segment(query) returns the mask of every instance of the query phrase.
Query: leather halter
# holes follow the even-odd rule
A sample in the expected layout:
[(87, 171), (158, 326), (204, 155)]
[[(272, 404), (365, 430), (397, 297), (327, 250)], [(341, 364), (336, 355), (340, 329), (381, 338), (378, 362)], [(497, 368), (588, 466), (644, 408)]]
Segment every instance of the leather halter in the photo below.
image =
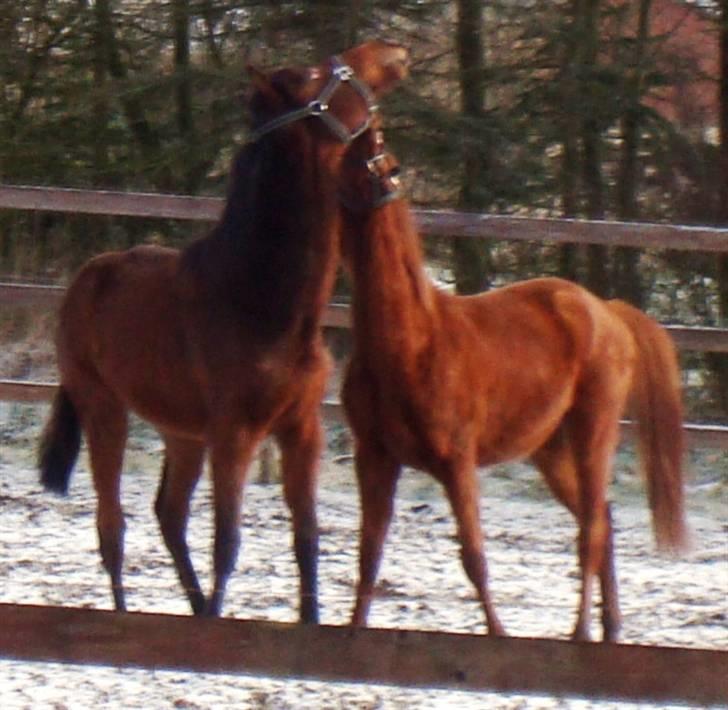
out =
[[(333, 56), (331, 60), (332, 72), (328, 82), (317, 97), (304, 106), (272, 119), (253, 131), (249, 136), (249, 140), (254, 142), (264, 135), (288, 124), (313, 116), (321, 119), (327, 127), (342, 143), (347, 144), (367, 130), (378, 107), (372, 93), (366, 85), (356, 77), (352, 68), (341, 61), (339, 57)], [(360, 95), (364, 102), (367, 110), (367, 117), (363, 124), (353, 130), (349, 128), (331, 112), (329, 101), (341, 85), (347, 83)]]
[[(357, 214), (369, 213), (402, 196), (402, 189), (399, 177), (400, 171), (399, 165), (393, 160), (391, 154), (387, 152), (384, 143), (383, 132), (378, 128), (370, 128), (374, 133), (373, 155), (359, 163), (365, 168), (370, 190), (367, 201), (353, 199), (344, 188), (339, 190), (339, 200), (348, 211)], [(391, 167), (387, 168), (388, 163), (396, 163)]]
[(372, 188), (372, 195), (371, 208), (376, 209), (388, 203), (401, 197), (402, 191), (401, 185), (399, 177), (400, 169), (398, 165), (390, 169), (385, 173), (380, 173), (380, 165), (386, 161), (389, 155), (382, 147), (382, 150), (365, 162)]

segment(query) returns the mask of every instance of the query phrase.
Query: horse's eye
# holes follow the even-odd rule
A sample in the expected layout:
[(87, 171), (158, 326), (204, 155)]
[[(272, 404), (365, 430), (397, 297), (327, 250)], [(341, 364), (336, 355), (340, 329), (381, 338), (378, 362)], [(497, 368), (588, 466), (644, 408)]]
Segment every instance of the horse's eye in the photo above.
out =
[(397, 165), (392, 167), (389, 171), (389, 177), (392, 178), (398, 178), (401, 174), (401, 169), (399, 165)]

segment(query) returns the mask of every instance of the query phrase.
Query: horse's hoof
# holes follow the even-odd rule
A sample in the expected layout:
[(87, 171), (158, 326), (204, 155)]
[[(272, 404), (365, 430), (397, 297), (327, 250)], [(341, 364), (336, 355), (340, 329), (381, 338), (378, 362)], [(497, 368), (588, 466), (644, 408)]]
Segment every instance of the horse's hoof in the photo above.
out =
[(587, 630), (578, 628), (574, 630), (571, 636), (571, 640), (575, 642), (589, 642), (592, 640), (590, 634)]

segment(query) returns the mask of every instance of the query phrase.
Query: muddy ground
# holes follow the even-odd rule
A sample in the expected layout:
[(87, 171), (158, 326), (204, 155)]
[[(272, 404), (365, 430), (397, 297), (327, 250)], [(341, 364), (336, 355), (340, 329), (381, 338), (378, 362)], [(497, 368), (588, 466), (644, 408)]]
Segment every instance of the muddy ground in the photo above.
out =
[[(728, 649), (728, 453), (707, 451), (692, 459), (688, 501), (694, 548), (679, 560), (655, 555), (644, 494), (629, 451), (620, 454), (613, 492), (618, 570), (624, 619), (624, 642)], [(1, 662), (0, 667), (0, 708), (202, 708), (629, 708), (629, 704), (323, 683), (224, 676)], [(84, 455), (67, 499), (42, 493), (33, 464), (35, 442), (46, 407), (2, 404), (0, 414), (0, 602), (112, 608), (107, 582), (98, 560), (94, 522), (95, 503)], [(572, 627), (577, 599), (575, 529), (571, 517), (550, 498), (528, 465), (516, 465), (482, 472), (484, 524), (495, 604), (511, 635), (565, 637)], [(370, 625), (480, 633), (485, 630), (480, 610), (459, 563), (452, 518), (437, 486), (418, 472), (407, 472), (400, 486), (396, 517), (388, 541)], [(228, 588), (226, 616), (295, 622), (297, 576), (289, 544), (289, 517), (277, 486), (252, 482), (248, 486), (244, 508), (244, 542), (237, 570)], [(131, 610), (189, 613), (158, 531), (151, 508), (158, 480), (159, 444), (146, 428), (136, 425), (127, 460), (123, 496), (127, 520), (126, 586)], [(320, 581), (323, 624), (346, 624), (351, 606), (356, 565), (357, 502), (345, 432), (332, 428), (320, 486), (321, 557)], [(209, 581), (211, 522), (208, 485), (205, 480), (196, 494), (189, 538), (201, 578)]]

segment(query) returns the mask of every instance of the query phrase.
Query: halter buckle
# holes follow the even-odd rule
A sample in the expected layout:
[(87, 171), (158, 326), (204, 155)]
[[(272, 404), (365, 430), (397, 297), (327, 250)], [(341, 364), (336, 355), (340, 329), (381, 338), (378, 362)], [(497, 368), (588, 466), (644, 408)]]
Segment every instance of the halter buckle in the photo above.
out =
[(350, 66), (344, 64), (340, 64), (333, 68), (332, 72), (333, 76), (337, 78), (341, 82), (346, 82), (351, 80), (354, 76), (354, 72)]
[(316, 99), (311, 101), (308, 105), (308, 111), (310, 115), (315, 116), (320, 116), (326, 113), (329, 109), (328, 103), (319, 99)]
[(366, 165), (367, 169), (370, 173), (374, 175), (379, 176), (377, 170), (378, 163), (386, 159), (387, 155), (385, 152), (381, 152), (366, 160)]

